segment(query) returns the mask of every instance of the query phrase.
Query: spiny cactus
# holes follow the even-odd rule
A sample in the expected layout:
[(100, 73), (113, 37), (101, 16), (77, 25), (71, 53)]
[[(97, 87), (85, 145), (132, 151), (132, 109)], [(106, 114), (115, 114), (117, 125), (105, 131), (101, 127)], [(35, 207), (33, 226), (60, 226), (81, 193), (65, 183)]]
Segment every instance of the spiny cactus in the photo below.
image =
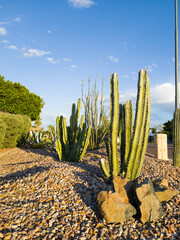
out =
[(82, 114), (81, 119), (79, 126), (78, 125), (80, 112), (81, 104), (81, 99), (78, 99), (77, 109), (75, 103), (73, 103), (72, 107), (72, 111), (70, 119), (70, 126), (66, 127), (66, 119), (62, 116), (56, 118), (56, 131), (58, 139), (55, 141), (56, 150), (59, 156), (59, 160), (62, 161), (81, 161), (81, 160), (85, 153), (89, 143), (89, 139), (91, 131), (91, 126), (86, 127), (86, 125), (84, 121), (84, 117)]
[(137, 101), (136, 106), (136, 111), (134, 129), (131, 144), (130, 150), (127, 163), (126, 177), (130, 178), (133, 180), (139, 177), (142, 166), (144, 160), (145, 154), (147, 148), (150, 119), (151, 106), (150, 105), (150, 89), (149, 78), (147, 74), (146, 70), (141, 70), (139, 74), (138, 89)]
[(44, 133), (39, 131), (37, 132), (36, 133), (33, 129), (32, 131), (32, 135), (29, 140), (31, 144), (35, 144), (44, 143)]
[(117, 146), (118, 124), (119, 126), (119, 98), (118, 81), (118, 77), (116, 73), (115, 73), (111, 75), (110, 86), (111, 91), (110, 94), (110, 133), (107, 145), (107, 149), (109, 165), (109, 169), (105, 162), (103, 159), (100, 163), (100, 165), (104, 172), (104, 175), (108, 178), (112, 177), (113, 176), (117, 176), (119, 173), (118, 155)]
[(120, 136), (121, 142), (120, 150), (121, 154), (121, 173), (125, 172), (126, 170), (127, 163), (130, 149), (130, 145), (132, 140), (133, 128), (133, 108), (132, 103), (129, 99), (124, 105), (120, 106), (120, 129), (122, 130), (118, 131), (121, 133), (121, 138)]
[(177, 108), (174, 113), (174, 152), (173, 161), (173, 165), (177, 167), (180, 167), (180, 109), (178, 108)]
[[(127, 101), (125, 105), (119, 104), (119, 96), (117, 92), (113, 91), (115, 87), (113, 86), (118, 86), (118, 81), (117, 74), (113, 74), (111, 78), (111, 133), (109, 137), (109, 142), (105, 145), (109, 146), (108, 150), (109, 168), (103, 159), (100, 163), (101, 167), (106, 178), (113, 178), (113, 176), (117, 176), (119, 173), (119, 168), (117, 156), (117, 133), (118, 119), (120, 123), (119, 128), (119, 133), (121, 153), (121, 172), (124, 176), (129, 178), (133, 180), (139, 177), (143, 162), (147, 145), (148, 139), (148, 135), (150, 120), (150, 92), (149, 79), (146, 70), (141, 70), (139, 74), (138, 89), (136, 108), (135, 124), (133, 130), (133, 110), (131, 101)], [(115, 88), (118, 89), (118, 87)]]

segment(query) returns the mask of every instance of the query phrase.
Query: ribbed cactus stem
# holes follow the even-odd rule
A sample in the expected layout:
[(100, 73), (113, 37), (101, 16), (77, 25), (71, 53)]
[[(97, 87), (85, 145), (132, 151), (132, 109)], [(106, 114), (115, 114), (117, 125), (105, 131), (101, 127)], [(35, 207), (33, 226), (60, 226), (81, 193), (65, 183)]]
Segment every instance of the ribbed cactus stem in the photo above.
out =
[(116, 177), (119, 173), (118, 152), (117, 149), (117, 138), (119, 122), (119, 98), (118, 81), (118, 77), (117, 73), (115, 73), (111, 75), (110, 86), (110, 117), (111, 115), (110, 122), (110, 155), (110, 163), (113, 167), (113, 173), (110, 174)]
[(176, 167), (180, 167), (180, 108), (177, 108), (174, 113), (174, 148), (173, 165)]
[(60, 161), (80, 161), (84, 155), (88, 146), (89, 142), (89, 138), (91, 133), (91, 128), (92, 127), (88, 126), (88, 130), (85, 123), (84, 122), (84, 116), (81, 117), (81, 119), (79, 127), (78, 128), (78, 123), (80, 112), (81, 103), (81, 99), (78, 99), (77, 110), (75, 104), (72, 105), (72, 111), (70, 119), (70, 126), (66, 127), (66, 119), (61, 116), (62, 117), (57, 117), (56, 122), (57, 126), (56, 127), (56, 133), (58, 138), (55, 143), (56, 150), (58, 153)]
[(139, 175), (141, 170), (145, 155), (145, 153), (147, 146), (148, 135), (150, 119), (150, 92), (149, 79), (146, 70), (141, 70), (139, 74), (138, 89), (138, 93), (136, 106), (136, 110), (135, 123), (132, 142), (131, 143), (130, 155), (129, 156), (127, 169), (127, 173), (126, 177), (130, 178), (133, 180), (140, 176)]
[(132, 139), (133, 129), (133, 108), (132, 103), (129, 99), (124, 105), (122, 108), (122, 131), (121, 148), (121, 172), (125, 172), (126, 170), (128, 159), (130, 152), (130, 148)]

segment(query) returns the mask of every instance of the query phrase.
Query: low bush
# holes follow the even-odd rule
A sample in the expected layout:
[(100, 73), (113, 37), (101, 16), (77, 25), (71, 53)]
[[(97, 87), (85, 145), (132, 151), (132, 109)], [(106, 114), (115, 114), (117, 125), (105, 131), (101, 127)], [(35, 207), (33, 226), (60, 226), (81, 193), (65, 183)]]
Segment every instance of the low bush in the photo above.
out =
[[(12, 114), (8, 113), (0, 112), (1, 126), (3, 126), (5, 125), (5, 131), (4, 138), (1, 144), (0, 148), (7, 148), (19, 146), (21, 144), (27, 139), (31, 125), (31, 121), (29, 117), (20, 115)], [(4, 129), (3, 127), (1, 128)]]
[(1, 150), (4, 141), (6, 130), (6, 125), (2, 119), (0, 119), (0, 148)]

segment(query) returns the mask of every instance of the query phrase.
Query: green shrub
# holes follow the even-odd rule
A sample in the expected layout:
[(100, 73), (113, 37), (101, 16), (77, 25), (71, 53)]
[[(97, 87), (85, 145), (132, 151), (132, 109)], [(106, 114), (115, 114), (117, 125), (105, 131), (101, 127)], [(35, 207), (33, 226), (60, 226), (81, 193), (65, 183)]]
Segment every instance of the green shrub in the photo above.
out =
[(31, 122), (30, 118), (25, 116), (13, 114), (8, 113), (0, 112), (0, 118), (6, 127), (4, 139), (1, 145), (1, 148), (6, 148), (15, 147), (25, 141), (28, 135), (29, 129), (30, 131)]
[(0, 110), (14, 114), (16, 114), (25, 115), (30, 117), (32, 121), (37, 120), (38, 120), (41, 112), (41, 110), (44, 105), (43, 99), (39, 96), (33, 93), (30, 93), (28, 89), (24, 86), (23, 86), (19, 83), (16, 82), (14, 83), (10, 81), (6, 81), (4, 77), (0, 75)]
[(0, 119), (0, 148), (1, 150), (4, 141), (6, 130), (6, 125), (2, 119)]

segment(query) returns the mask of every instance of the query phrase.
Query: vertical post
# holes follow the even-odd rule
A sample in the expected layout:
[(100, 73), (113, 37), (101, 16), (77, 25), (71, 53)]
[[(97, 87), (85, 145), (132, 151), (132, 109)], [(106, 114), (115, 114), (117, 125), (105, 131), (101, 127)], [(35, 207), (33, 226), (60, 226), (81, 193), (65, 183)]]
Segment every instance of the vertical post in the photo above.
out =
[(179, 94), (178, 79), (178, 23), (177, 8), (177, 0), (175, 0), (175, 109), (179, 108)]

